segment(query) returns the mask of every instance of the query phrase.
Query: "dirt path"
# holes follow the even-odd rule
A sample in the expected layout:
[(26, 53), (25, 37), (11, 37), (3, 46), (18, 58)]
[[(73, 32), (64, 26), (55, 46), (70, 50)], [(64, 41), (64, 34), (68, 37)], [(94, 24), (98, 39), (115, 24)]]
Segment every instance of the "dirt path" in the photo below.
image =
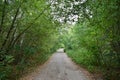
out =
[(89, 78), (87, 74), (86, 76), (86, 71), (83, 70), (72, 62), (63, 51), (63, 49), (60, 49), (54, 54), (53, 55), (49, 61), (50, 62), (48, 62), (37, 70), (39, 71), (32, 73), (25, 77), (20, 80), (91, 80), (90, 77)]

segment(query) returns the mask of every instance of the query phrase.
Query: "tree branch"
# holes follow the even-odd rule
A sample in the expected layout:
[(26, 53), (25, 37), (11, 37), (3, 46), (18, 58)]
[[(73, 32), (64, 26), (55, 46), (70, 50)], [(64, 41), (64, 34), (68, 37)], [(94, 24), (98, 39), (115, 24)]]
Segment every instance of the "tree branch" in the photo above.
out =
[(11, 47), (15, 46), (14, 45), (17, 41), (28, 29), (32, 27), (32, 26), (39, 17), (47, 10), (50, 5), (49, 5), (36, 17), (32, 22), (31, 24), (30, 22), (30, 25), (20, 33), (14, 41), (14, 42)]

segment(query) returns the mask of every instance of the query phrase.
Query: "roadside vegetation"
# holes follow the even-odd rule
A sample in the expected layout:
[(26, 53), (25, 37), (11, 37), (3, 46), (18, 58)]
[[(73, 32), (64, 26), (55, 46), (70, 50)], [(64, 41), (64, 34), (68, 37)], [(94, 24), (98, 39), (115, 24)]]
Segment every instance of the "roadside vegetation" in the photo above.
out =
[(56, 51), (57, 47), (57, 43), (58, 33), (57, 29), (59, 24), (51, 18), (49, 4), (46, 4), (46, 1), (42, 0), (0, 0), (0, 80), (18, 80), (19, 77), (24, 73), (26, 73), (29, 68), (34, 67), (38, 65), (42, 64), (50, 57), (52, 53)]
[[(63, 40), (61, 40), (65, 46), (65, 50), (69, 57), (71, 57), (73, 61), (89, 70), (90, 72), (102, 75), (103, 79), (106, 80), (119, 80), (120, 78), (120, 12), (120, 7), (119, 3), (120, 3), (118, 0), (101, 1), (98, 0), (94, 1), (89, 1), (84, 4), (88, 5), (85, 7), (88, 8), (92, 10), (92, 16), (90, 16), (89, 17), (90, 13), (86, 16), (87, 18), (82, 19), (80, 18), (78, 22), (74, 25), (69, 28), (69, 30), (63, 30)], [(83, 20), (85, 21), (80, 21)]]

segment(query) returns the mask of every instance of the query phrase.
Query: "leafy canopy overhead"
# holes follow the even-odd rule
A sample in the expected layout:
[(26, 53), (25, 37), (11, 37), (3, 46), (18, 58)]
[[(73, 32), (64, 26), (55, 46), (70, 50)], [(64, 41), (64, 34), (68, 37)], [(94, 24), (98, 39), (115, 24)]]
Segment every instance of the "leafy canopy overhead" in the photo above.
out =
[(51, 4), (50, 8), (51, 6), (51, 12), (52, 10), (51, 14), (52, 14), (54, 19), (62, 23), (65, 23), (74, 24), (79, 21), (83, 21), (85, 17), (86, 18), (91, 18), (92, 16), (92, 11), (91, 11), (89, 6), (87, 6), (87, 2), (89, 1), (85, 0), (49, 0), (50, 5)]

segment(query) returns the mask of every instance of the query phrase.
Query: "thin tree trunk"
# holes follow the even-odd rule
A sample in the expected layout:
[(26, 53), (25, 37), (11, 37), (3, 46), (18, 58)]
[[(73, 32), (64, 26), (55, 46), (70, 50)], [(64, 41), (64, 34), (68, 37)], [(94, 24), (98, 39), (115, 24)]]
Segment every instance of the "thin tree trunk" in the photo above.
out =
[(15, 38), (16, 31), (17, 31), (15, 27), (13, 34), (12, 35), (12, 39), (10, 41), (6, 51), (8, 53), (11, 48), (12, 47), (10, 47), (13, 42)]
[(2, 28), (3, 26), (5, 14), (6, 6), (6, 0), (4, 2), (4, 3), (2, 11), (1, 23), (0, 28), (0, 34), (2, 32)]
[(25, 35), (25, 33), (24, 33), (20, 41), (20, 46), (21, 48), (24, 41)]
[(14, 25), (17, 18), (17, 16), (19, 12), (19, 10), (21, 6), (21, 3), (19, 7), (18, 7), (13, 20), (11, 24), (10, 28), (4, 41), (2, 45), (1, 50), (3, 49), (7, 42), (10, 36), (13, 29), (14, 29)]
[(29, 26), (20, 33), (19, 34), (14, 41), (11, 47), (13, 47), (17, 41), (28, 29), (32, 27), (32, 26), (35, 22), (47, 9), (50, 5), (48, 5), (39, 15), (35, 18)]

